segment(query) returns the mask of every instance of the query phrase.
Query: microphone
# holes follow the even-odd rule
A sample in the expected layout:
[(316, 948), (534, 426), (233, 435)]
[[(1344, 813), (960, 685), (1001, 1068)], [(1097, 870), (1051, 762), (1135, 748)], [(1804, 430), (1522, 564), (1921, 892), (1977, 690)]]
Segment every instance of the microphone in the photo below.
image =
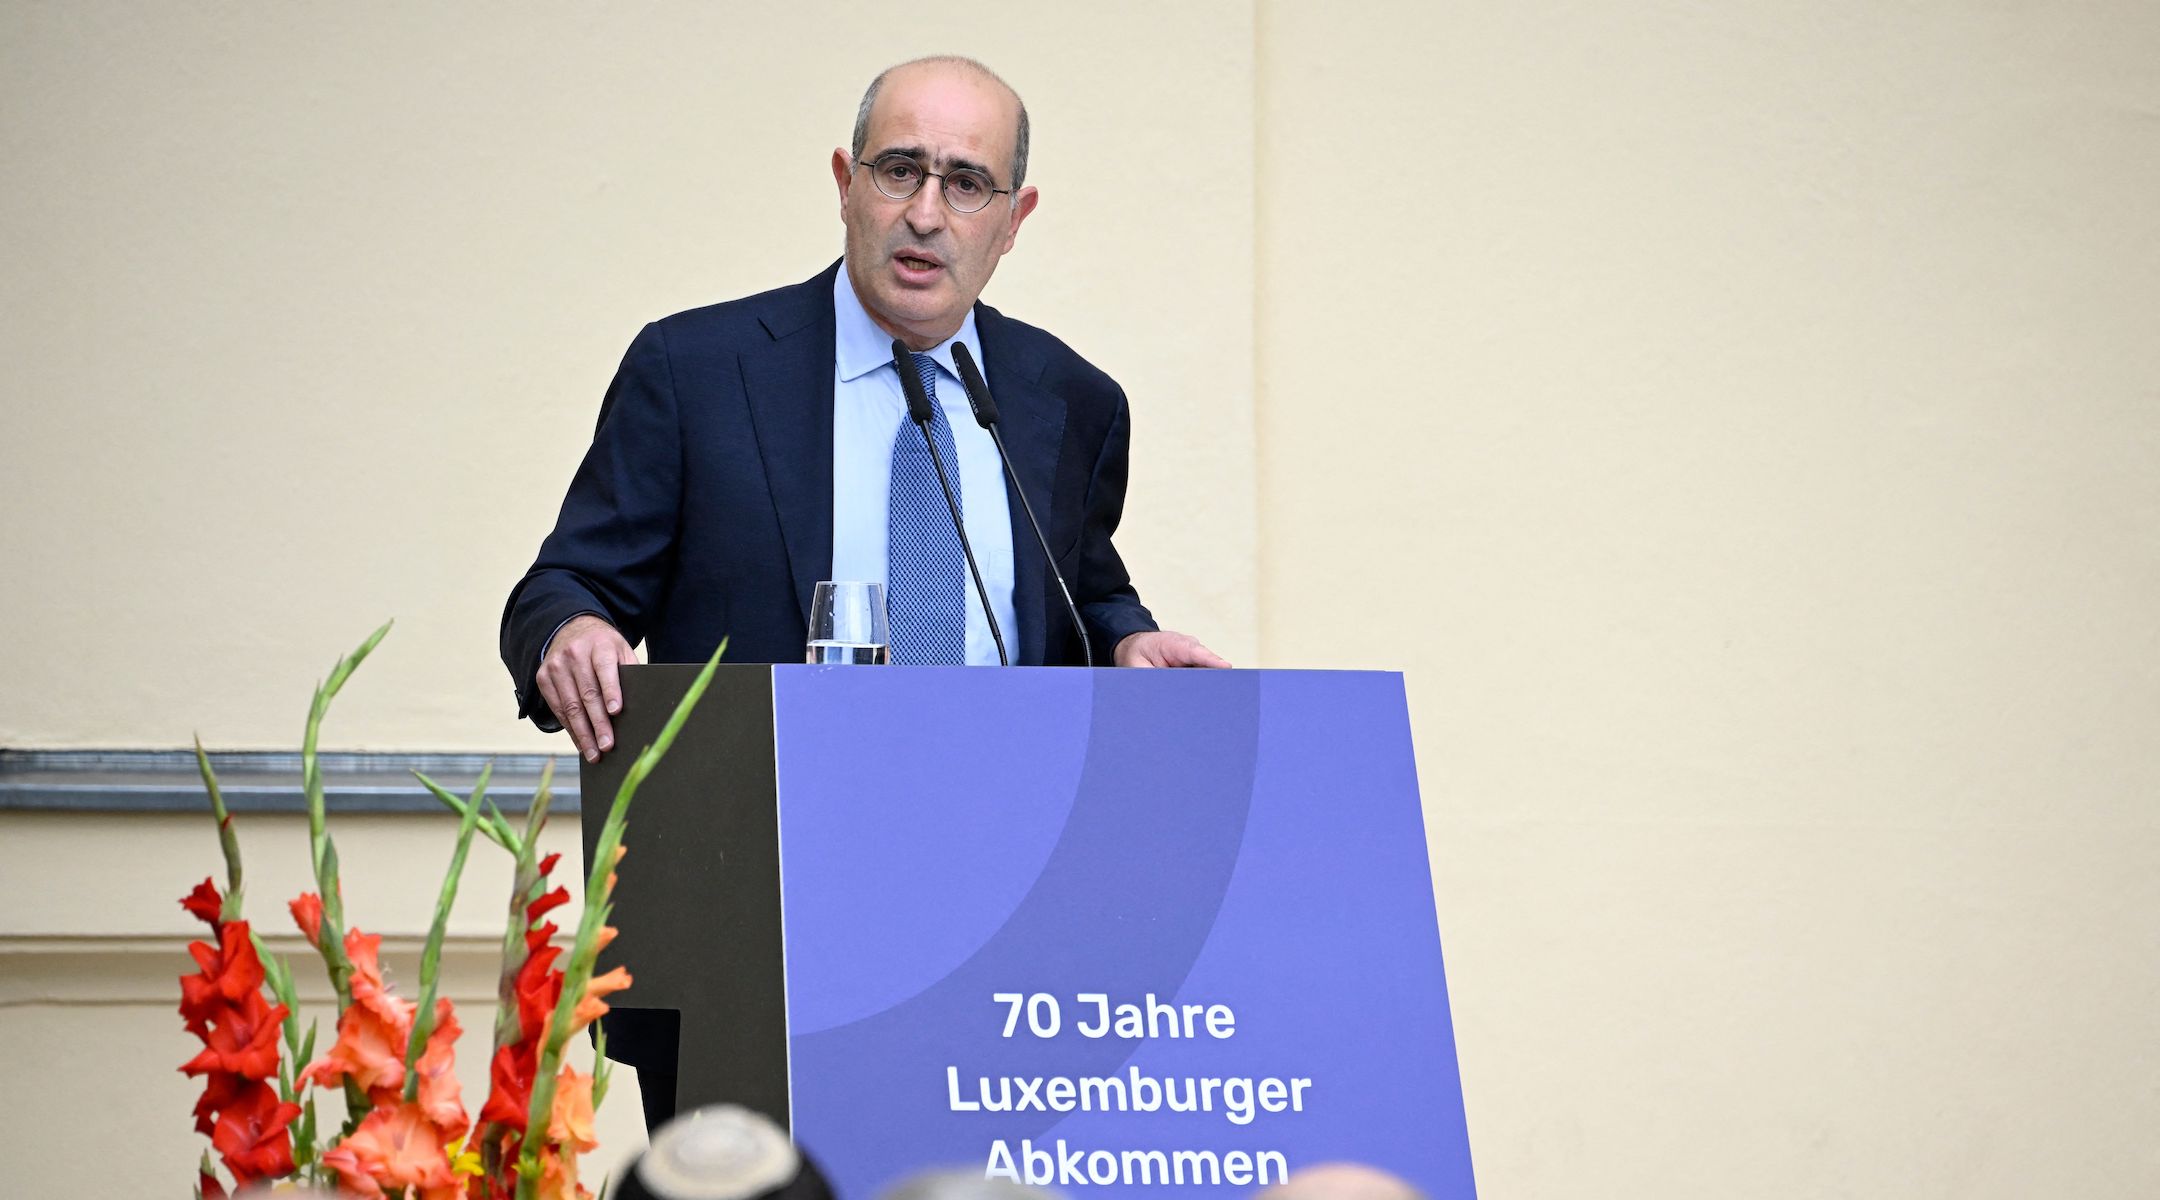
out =
[(950, 481), (931, 432), (933, 413), (932, 403), (913, 364), (911, 353), (900, 339), (892, 342), (893, 362), (900, 379), (910, 417), (918, 426), (932, 460), (992, 637), (996, 645), (1001, 666), (1010, 665), (1004, 641), (968, 539), (960, 509), (954, 495)]
[(955, 364), (969, 398), (971, 409), (978, 424), (990, 433), (1015, 494), (1020, 498), (1023, 511), (1049, 566), (1062, 596), (1083, 650), (1084, 666), (1094, 666), (1090, 641), (1066, 581), (1059, 570), (1042, 529), (1014, 469), (997, 427), (999, 416), (996, 404), (984, 378), (964, 343), (954, 342), (952, 348)]

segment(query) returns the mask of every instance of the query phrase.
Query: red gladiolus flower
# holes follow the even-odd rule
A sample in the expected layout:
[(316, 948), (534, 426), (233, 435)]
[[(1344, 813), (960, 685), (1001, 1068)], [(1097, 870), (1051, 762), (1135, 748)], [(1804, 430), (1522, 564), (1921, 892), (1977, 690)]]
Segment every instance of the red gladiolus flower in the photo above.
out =
[(258, 1082), (246, 1085), (238, 1100), (224, 1109), (211, 1136), (212, 1142), (239, 1187), (256, 1180), (279, 1177), (291, 1173), (295, 1167), (289, 1124), (302, 1113), (299, 1105), (280, 1102), (274, 1089), (267, 1084)]
[[(552, 923), (540, 928), (539, 923), (546, 913), (557, 907), (568, 903), (570, 897), (566, 887), (558, 887), (528, 903), (526, 914), (528, 926), (526, 937), (528, 948), (535, 948), (547, 942), (558, 930)], [(544, 881), (561, 857), (558, 853), (549, 855), (538, 864), (538, 873)]]
[(180, 901), (183, 908), (211, 926), (214, 934), (221, 929), (222, 898), (211, 879), (207, 878), (193, 889), (189, 895)]
[(542, 946), (530, 952), (514, 982), (520, 1036), (521, 1040), (528, 1040), (537, 1036), (547, 1023), (558, 1001), (563, 980), (562, 973), (552, 966), (561, 953), (556, 946)]
[(321, 943), (321, 930), (324, 917), (323, 901), (317, 893), (303, 893), (289, 903), (289, 909), (297, 925), (311, 945), (319, 950)]
[(521, 1134), (527, 1128), (532, 1086), (536, 1077), (541, 1038), (560, 994), (564, 976), (551, 967), (560, 950), (544, 943), (530, 950), (514, 981), (518, 1030), (515, 1041), (498, 1048), (491, 1061), (491, 1092), (482, 1109), (482, 1121), (503, 1123)]
[(482, 1123), (500, 1123), (521, 1134), (527, 1126), (531, 1093), (537, 1068), (536, 1055), (525, 1051), (521, 1044), (501, 1046), (490, 1061), (490, 1091), (480, 1115)]
[(204, 1094), (199, 1098), (194, 1110), (197, 1132), (206, 1135), (211, 1134), (215, 1126), (217, 1114), (238, 1099), (243, 1091), (252, 1081), (235, 1074), (213, 1071), (206, 1078)]
[[(181, 902), (188, 911), (211, 926), (218, 939), (218, 947), (195, 941), (187, 947), (199, 970), (181, 978), (182, 998), (179, 1010), (190, 1032), (202, 1040), (205, 1048), (180, 1068), (185, 1074), (204, 1077), (204, 1090), (194, 1109), (197, 1131), (208, 1134), (238, 1186), (290, 1174), (295, 1169), (290, 1124), (301, 1112), (300, 1106), (282, 1101), (266, 1081), (278, 1075), (280, 1024), (288, 1013), (284, 1005), (268, 1003), (263, 994), (265, 974), (246, 921), (221, 921), (223, 903), (212, 883), (207, 880)], [(204, 1170), (201, 1185), (205, 1197), (225, 1198), (226, 1192), (215, 1176)]]
[(181, 978), (183, 996), (180, 1010), (190, 1031), (201, 1037), (207, 1020), (221, 1007), (240, 1002), (246, 996), (259, 993), (266, 977), (254, 947), (247, 921), (218, 925), (220, 946), (217, 950), (202, 942), (191, 942), (187, 950), (198, 966), (198, 974)]
[(269, 1005), (257, 991), (232, 1004), (219, 1007), (202, 1037), (206, 1047), (179, 1069), (190, 1076), (224, 1072), (260, 1082), (277, 1076), (280, 1024), (288, 1013), (284, 1005)]

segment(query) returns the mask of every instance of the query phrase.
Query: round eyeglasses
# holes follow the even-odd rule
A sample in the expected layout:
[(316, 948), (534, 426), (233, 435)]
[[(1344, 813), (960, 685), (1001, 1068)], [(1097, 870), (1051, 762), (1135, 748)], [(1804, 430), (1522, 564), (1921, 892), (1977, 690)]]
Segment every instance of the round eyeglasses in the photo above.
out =
[(875, 186), (883, 195), (896, 200), (907, 200), (919, 191), (926, 177), (938, 178), (945, 203), (955, 211), (963, 214), (977, 212), (986, 207), (995, 195), (1010, 195), (1012, 190), (996, 188), (988, 175), (973, 168), (960, 168), (944, 173), (927, 171), (915, 158), (903, 153), (889, 153), (867, 163), (857, 160), (855, 166), (867, 169)]

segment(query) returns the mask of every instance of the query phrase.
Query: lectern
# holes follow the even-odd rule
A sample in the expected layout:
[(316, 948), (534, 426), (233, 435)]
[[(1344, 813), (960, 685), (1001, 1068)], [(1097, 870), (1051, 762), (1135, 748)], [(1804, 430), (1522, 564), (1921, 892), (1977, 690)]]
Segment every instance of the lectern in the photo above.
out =
[[(738, 1101), (782, 1121), (852, 1199), (929, 1165), (960, 1166), (1064, 1191), (1243, 1196), (1304, 1164), (1348, 1160), (1383, 1166), (1439, 1198), (1475, 1193), (1401, 677), (1392, 673), (1340, 672), (724, 666), (669, 755), (643, 785), (631, 811), (613, 921), (622, 932), (600, 966), (627, 965), (636, 980), (621, 1005), (680, 1011), (679, 1104)], [(636, 749), (650, 741), (697, 671), (690, 667), (629, 667), (615, 753), (583, 772), (587, 846)]]

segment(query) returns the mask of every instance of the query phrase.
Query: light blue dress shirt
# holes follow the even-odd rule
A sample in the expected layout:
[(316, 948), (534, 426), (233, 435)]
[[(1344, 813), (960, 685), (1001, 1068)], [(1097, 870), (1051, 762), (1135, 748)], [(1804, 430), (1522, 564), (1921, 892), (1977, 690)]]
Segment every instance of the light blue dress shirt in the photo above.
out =
[[(887, 582), (888, 494), (894, 440), (907, 419), (905, 398), (892, 361), (892, 337), (875, 324), (860, 303), (843, 262), (834, 284), (835, 333), (833, 452), (833, 558), (830, 579)], [(1014, 574), (1012, 527), (1003, 472), (993, 440), (976, 422), (951, 357), (954, 342), (965, 343), (978, 364), (984, 361), (971, 309), (957, 335), (925, 352), (938, 364), (937, 399), (953, 429), (959, 467), (945, 466), (957, 475), (964, 525), (1010, 655), (1017, 654), (1018, 638), (1012, 598)], [(972, 665), (997, 665), (998, 653), (971, 580), (967, 590), (966, 662)]]

